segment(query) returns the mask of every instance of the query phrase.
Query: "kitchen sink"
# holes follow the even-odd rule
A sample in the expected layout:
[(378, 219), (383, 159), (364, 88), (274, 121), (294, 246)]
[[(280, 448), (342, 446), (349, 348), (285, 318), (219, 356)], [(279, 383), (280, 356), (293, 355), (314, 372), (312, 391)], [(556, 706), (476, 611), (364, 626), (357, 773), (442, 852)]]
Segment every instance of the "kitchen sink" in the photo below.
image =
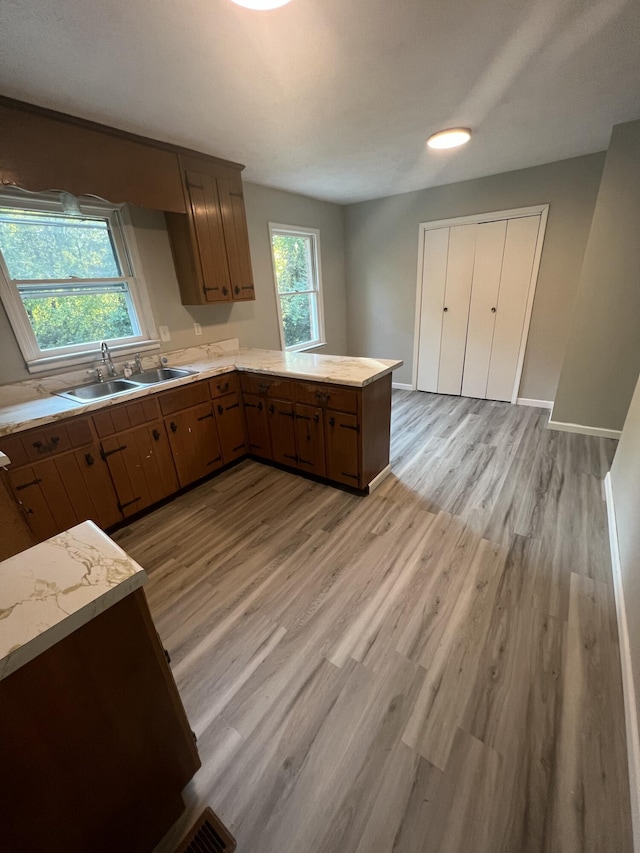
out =
[(147, 370), (139, 374), (134, 374), (130, 379), (120, 378), (107, 380), (103, 382), (95, 382), (57, 392), (55, 394), (75, 401), (84, 402), (108, 398), (131, 392), (142, 386), (158, 384), (186, 376), (195, 375), (198, 371), (179, 368), (162, 367)]
[(90, 401), (114, 396), (135, 390), (137, 386), (133, 381), (122, 379), (114, 379), (102, 382), (96, 382), (85, 385), (72, 388), (57, 393), (58, 396), (62, 396), (77, 401)]
[(140, 384), (146, 385), (159, 383), (190, 375), (194, 375), (198, 371), (178, 368), (163, 367), (159, 368), (146, 370), (139, 374), (134, 374), (130, 381)]

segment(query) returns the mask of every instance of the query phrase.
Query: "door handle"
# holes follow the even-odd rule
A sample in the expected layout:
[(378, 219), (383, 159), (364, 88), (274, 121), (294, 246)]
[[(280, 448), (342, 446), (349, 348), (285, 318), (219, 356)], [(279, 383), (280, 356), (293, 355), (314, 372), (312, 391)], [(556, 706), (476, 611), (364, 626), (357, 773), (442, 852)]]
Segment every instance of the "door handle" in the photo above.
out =
[(160, 439), (160, 433), (157, 429), (153, 429), (152, 431), (152, 435), (155, 441), (159, 441)]
[(178, 428), (176, 423), (172, 421), (171, 423), (170, 421), (170, 427), (171, 431), (175, 433), (176, 432)]

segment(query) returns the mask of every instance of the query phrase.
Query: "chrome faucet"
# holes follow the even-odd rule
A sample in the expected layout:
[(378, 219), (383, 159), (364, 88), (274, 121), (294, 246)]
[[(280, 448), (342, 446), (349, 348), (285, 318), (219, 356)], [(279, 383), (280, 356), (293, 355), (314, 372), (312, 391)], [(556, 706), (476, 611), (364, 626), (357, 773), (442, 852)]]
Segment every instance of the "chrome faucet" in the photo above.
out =
[(112, 360), (111, 354), (107, 343), (104, 340), (101, 344), (102, 360), (107, 370), (110, 377), (115, 377), (117, 373), (115, 366)]
[(135, 355), (134, 359), (135, 363), (135, 372), (138, 373), (142, 373), (143, 371), (143, 367), (141, 359), (140, 354), (138, 351)]

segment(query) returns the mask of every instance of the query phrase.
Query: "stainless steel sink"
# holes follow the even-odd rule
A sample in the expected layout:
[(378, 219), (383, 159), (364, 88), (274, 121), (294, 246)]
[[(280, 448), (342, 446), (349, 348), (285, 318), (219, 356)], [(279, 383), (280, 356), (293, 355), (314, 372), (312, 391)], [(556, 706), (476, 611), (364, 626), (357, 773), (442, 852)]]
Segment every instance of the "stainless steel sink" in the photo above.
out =
[(135, 390), (137, 386), (134, 382), (124, 379), (113, 379), (102, 382), (96, 382), (58, 392), (57, 395), (76, 401), (90, 401), (114, 396)]
[(108, 398), (131, 392), (142, 386), (158, 384), (191, 375), (195, 375), (198, 371), (181, 368), (163, 367), (147, 370), (139, 374), (134, 374), (130, 379), (116, 378), (100, 382), (95, 382), (58, 392), (55, 394), (75, 401), (84, 402)]
[(159, 383), (190, 375), (195, 375), (197, 371), (179, 368), (161, 367), (162, 368), (150, 369), (138, 374), (134, 374), (130, 381), (140, 384), (146, 385)]

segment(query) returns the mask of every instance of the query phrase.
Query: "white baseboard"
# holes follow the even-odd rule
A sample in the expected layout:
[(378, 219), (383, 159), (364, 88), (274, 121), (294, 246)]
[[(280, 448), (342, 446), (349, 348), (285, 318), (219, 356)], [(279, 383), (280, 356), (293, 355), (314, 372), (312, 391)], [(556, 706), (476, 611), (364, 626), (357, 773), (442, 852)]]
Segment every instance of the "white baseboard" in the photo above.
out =
[(621, 435), (621, 430), (615, 430), (570, 423), (557, 422), (550, 419), (548, 423), (548, 429), (571, 432), (575, 433), (619, 440)]
[(544, 400), (540, 400), (525, 398), (517, 397), (517, 404), (520, 405), (529, 406), (547, 409), (553, 409), (553, 401)]
[(389, 463), (379, 474), (375, 476), (373, 480), (368, 484), (368, 491), (370, 495), (387, 477), (391, 472), (391, 466)]
[(392, 382), (392, 388), (399, 390), (415, 390), (414, 386), (411, 384)]
[(630, 790), (631, 794), (631, 810), (634, 853), (640, 853), (640, 739), (638, 727), (638, 714), (631, 662), (630, 647), (622, 578), (615, 508), (610, 471), (605, 477), (604, 486), (607, 509), (612, 566), (617, 618), (623, 687)]

